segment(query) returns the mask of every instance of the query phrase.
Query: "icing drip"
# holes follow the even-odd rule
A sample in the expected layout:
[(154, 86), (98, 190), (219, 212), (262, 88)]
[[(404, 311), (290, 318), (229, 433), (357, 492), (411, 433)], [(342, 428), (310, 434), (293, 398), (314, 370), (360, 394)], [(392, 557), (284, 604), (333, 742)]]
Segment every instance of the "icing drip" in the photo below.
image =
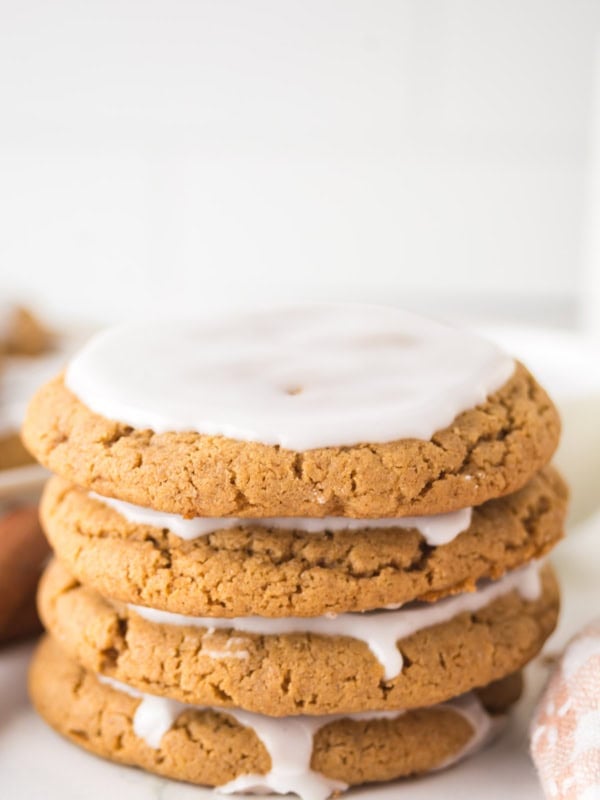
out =
[(160, 431), (190, 431), (276, 445), (295, 450), (412, 438), (429, 440), (433, 434), (451, 424), (458, 414), (481, 403), (511, 377), (515, 363), (491, 343), (464, 332), (394, 308), (365, 305), (323, 304), (271, 309), (206, 318), (187, 323), (156, 324), (155, 320), (121, 326), (95, 336), (70, 363), (65, 377), (67, 387), (95, 412), (136, 428)]
[(172, 699), (142, 692), (134, 687), (103, 675), (97, 674), (97, 679), (102, 683), (142, 701), (137, 707), (133, 720), (133, 730), (136, 735), (154, 749), (158, 748), (165, 733), (171, 728), (178, 716), (191, 706)]
[(217, 531), (249, 526), (287, 530), (296, 530), (312, 533), (321, 533), (327, 530), (332, 531), (386, 528), (418, 529), (429, 546), (440, 546), (448, 543), (471, 525), (472, 508), (467, 508), (444, 514), (416, 517), (373, 519), (359, 519), (339, 517), (312, 518), (304, 517), (260, 518), (209, 518), (200, 517), (186, 519), (179, 515), (156, 511), (113, 498), (109, 498), (90, 492), (90, 497), (103, 503), (116, 511), (133, 524), (146, 525), (161, 529), (167, 529), (182, 539), (191, 540)]
[(226, 659), (230, 658), (244, 660), (249, 657), (249, 651), (241, 649), (235, 649), (236, 646), (247, 644), (247, 639), (233, 636), (228, 638), (223, 648), (217, 650), (204, 647), (205, 640), (207, 643), (211, 633), (207, 633), (202, 639), (203, 643), (202, 653), (214, 659)]
[(466, 743), (462, 749), (437, 765), (434, 771), (440, 771), (465, 758), (483, 748), (494, 740), (506, 722), (506, 715), (493, 717), (486, 711), (478, 697), (473, 691), (453, 699), (442, 706), (450, 707), (466, 719), (474, 732), (472, 738)]
[(347, 784), (327, 777), (311, 769), (310, 764), (312, 755), (314, 734), (322, 727), (337, 717), (312, 718), (308, 716), (281, 718), (273, 718), (236, 709), (233, 715), (239, 723), (245, 727), (252, 728), (265, 747), (271, 759), (271, 771), (265, 775), (255, 774), (243, 774), (218, 788), (219, 792), (226, 794), (263, 791), (281, 794), (295, 793), (305, 800), (326, 800), (335, 790), (342, 791), (347, 788)]
[[(423, 629), (448, 621), (464, 612), (474, 613), (501, 597), (515, 590), (526, 600), (532, 601), (540, 597), (541, 587), (538, 562), (531, 562), (526, 566), (508, 573), (497, 581), (484, 583), (474, 592), (449, 597), (434, 603), (421, 603), (394, 609), (360, 613), (347, 613), (317, 617), (270, 618), (254, 616), (232, 618), (194, 617), (133, 605), (129, 606), (134, 612), (151, 622), (160, 624), (183, 625), (205, 628), (208, 635), (218, 628), (262, 635), (275, 635), (303, 632), (327, 636), (346, 636), (364, 641), (382, 666), (385, 680), (390, 680), (398, 675), (402, 668), (402, 656), (397, 646), (397, 642)], [(200, 654), (207, 654), (203, 649)]]
[[(280, 794), (294, 793), (304, 800), (325, 800), (335, 791), (344, 791), (348, 786), (312, 770), (310, 766), (314, 736), (319, 729), (336, 720), (342, 719), (361, 720), (396, 719), (404, 711), (387, 711), (275, 718), (238, 709), (223, 709), (195, 706), (141, 692), (128, 685), (98, 674), (100, 681), (141, 701), (134, 714), (133, 727), (135, 734), (154, 749), (159, 748), (163, 736), (173, 725), (180, 714), (189, 709), (206, 710), (234, 717), (240, 725), (253, 730), (264, 746), (271, 758), (271, 770), (266, 775), (243, 774), (216, 789), (221, 793), (230, 794), (237, 792), (274, 792)], [(465, 747), (436, 768), (440, 769), (449, 766), (487, 743), (497, 727), (484, 708), (475, 693), (470, 693), (439, 705), (438, 708), (450, 708), (465, 717), (473, 730), (473, 735)]]

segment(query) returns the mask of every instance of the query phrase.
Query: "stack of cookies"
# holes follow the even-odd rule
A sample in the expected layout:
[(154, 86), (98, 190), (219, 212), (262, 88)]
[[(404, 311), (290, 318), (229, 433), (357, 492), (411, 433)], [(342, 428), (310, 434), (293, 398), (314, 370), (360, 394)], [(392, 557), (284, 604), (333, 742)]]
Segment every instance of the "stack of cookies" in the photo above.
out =
[(39, 608), (48, 633), (32, 662), (30, 688), (37, 711), (59, 732), (96, 754), (170, 777), (234, 791), (295, 792), (306, 800), (321, 800), (351, 785), (418, 774), (450, 765), (488, 741), (521, 691), (521, 670), (539, 651), (558, 619), (558, 590), (552, 570), (543, 558), (562, 536), (567, 489), (549, 462), (558, 442), (560, 422), (551, 401), (527, 370), (484, 340), (392, 308), (318, 305), (239, 314), (193, 323), (133, 323), (96, 336), (71, 362), (65, 372), (40, 390), (30, 405), (23, 436), (32, 453), (56, 474), (47, 485), (41, 508), (42, 523), (56, 554), (39, 587)]

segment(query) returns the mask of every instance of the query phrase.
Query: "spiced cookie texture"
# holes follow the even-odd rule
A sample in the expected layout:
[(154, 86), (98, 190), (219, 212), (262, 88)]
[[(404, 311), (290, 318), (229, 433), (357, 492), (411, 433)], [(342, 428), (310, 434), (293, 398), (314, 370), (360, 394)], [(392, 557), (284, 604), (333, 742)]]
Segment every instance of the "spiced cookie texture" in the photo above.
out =
[(560, 599), (553, 571), (543, 558), (562, 536), (567, 498), (565, 483), (549, 462), (559, 440), (560, 422), (554, 405), (526, 368), (483, 339), (390, 307), (319, 305), (254, 311), (185, 323), (132, 323), (97, 335), (31, 400), (23, 431), (25, 445), (53, 473), (41, 502), (41, 522), (56, 555), (38, 585), (38, 611), (49, 634), (33, 658), (29, 688), (36, 709), (56, 730), (93, 753), (163, 775), (232, 792), (295, 793), (305, 800), (324, 800), (355, 784), (398, 778), (448, 766), (487, 743), (521, 690), (520, 670), (537, 654), (556, 625)]
[(550, 458), (557, 445), (560, 425), (555, 407), (527, 370), (481, 339), (391, 308), (324, 306), (257, 314), (193, 326), (128, 326), (98, 336), (73, 359), (66, 372), (41, 389), (31, 403), (24, 429), (25, 441), (38, 460), (63, 477), (83, 487), (142, 506), (186, 516), (344, 516), (369, 518), (441, 513), (478, 504), (521, 488)]
[(533, 564), (475, 592), (416, 608), (383, 611), (368, 615), (350, 614), (331, 618), (266, 620), (254, 617), (231, 620), (183, 618), (110, 602), (78, 583), (58, 562), (50, 566), (40, 586), (39, 609), (46, 628), (80, 664), (146, 691), (193, 703), (242, 708), (274, 716), (415, 708), (439, 702), (517, 671), (537, 653), (556, 625), (559, 594), (551, 568), (544, 567), (539, 576)]
[(132, 503), (186, 516), (327, 516), (376, 517), (442, 513), (462, 507), (476, 505), (521, 488), (550, 459), (558, 443), (560, 427), (558, 415), (549, 398), (523, 366), (517, 366), (514, 376), (482, 405), (464, 413), (428, 441), (412, 439), (385, 443), (323, 448), (300, 452), (267, 445), (187, 432), (155, 433), (151, 430), (138, 430), (94, 413), (67, 389), (61, 376), (45, 385), (31, 401), (23, 431), (25, 443), (43, 465), (76, 484)]
[(164, 515), (144, 515), (156, 525), (138, 524), (96, 497), (56, 476), (47, 485), (41, 505), (41, 520), (58, 557), (81, 582), (114, 599), (188, 615), (241, 616), (306, 616), (373, 609), (420, 599), (432, 600), (471, 588), (482, 578), (496, 578), (534, 558), (541, 558), (562, 536), (567, 490), (558, 473), (548, 466), (516, 494), (490, 501), (449, 524), (456, 526), (451, 530), (442, 525), (443, 537), (456, 534), (446, 545), (432, 547), (444, 520), (436, 519), (437, 530), (428, 532), (431, 521), (422, 518), (425, 535), (415, 528), (370, 528), (313, 532), (270, 527), (242, 520), (233, 528), (219, 530), (219, 520), (213, 520), (215, 530), (187, 541), (161, 525), (169, 523)]
[(92, 673), (68, 658), (52, 639), (43, 640), (34, 658), (30, 674), (30, 692), (37, 711), (60, 733), (95, 754), (121, 763), (139, 766), (157, 774), (197, 784), (244, 790), (279, 787), (279, 791), (306, 791), (309, 786), (312, 797), (325, 798), (351, 785), (417, 774), (451, 764), (489, 740), (498, 724), (497, 714), (504, 712), (518, 697), (522, 686), (518, 675), (445, 705), (382, 716), (338, 716), (295, 721), (273, 720), (257, 715), (216, 709), (162, 704), (160, 699), (129, 692), (125, 685), (103, 683)]

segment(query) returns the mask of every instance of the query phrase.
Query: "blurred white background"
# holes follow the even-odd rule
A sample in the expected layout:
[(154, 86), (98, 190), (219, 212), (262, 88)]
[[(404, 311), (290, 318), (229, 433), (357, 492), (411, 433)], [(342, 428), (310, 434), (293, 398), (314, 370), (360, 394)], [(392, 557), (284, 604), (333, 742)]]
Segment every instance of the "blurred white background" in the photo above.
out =
[(276, 297), (354, 298), (395, 302), (443, 314), (573, 326), (593, 318), (596, 287), (592, 242), (594, 75), (600, 16), (600, 3), (589, 0), (91, 0), (0, 0), (0, 293), (34, 302), (55, 316), (105, 321), (135, 314)]

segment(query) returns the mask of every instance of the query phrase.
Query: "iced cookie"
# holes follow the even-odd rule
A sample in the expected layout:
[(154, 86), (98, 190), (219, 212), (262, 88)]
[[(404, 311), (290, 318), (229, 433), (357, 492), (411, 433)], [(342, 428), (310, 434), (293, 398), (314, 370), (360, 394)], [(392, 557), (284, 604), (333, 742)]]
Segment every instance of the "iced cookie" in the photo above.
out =
[(320, 305), (234, 315), (188, 325), (149, 323), (123, 326), (96, 336), (71, 362), (66, 372), (42, 388), (31, 403), (24, 428), (25, 443), (40, 462), (75, 484), (138, 505), (185, 516), (271, 517), (288, 516), (375, 518), (443, 513), (478, 504), (521, 488), (549, 460), (557, 445), (560, 425), (555, 407), (527, 370), (483, 339), (388, 307)]
[(231, 616), (254, 614), (266, 616), (299, 616), (366, 610), (421, 599), (433, 599), (474, 587), (478, 579), (498, 577), (547, 552), (562, 536), (567, 490), (558, 473), (548, 466), (517, 493), (474, 508), (431, 517), (372, 520), (288, 518), (248, 520), (201, 518), (189, 520), (101, 498), (56, 477), (48, 482), (41, 505), (42, 523), (59, 558), (80, 581), (111, 598), (183, 614)]
[(54, 334), (30, 311), (24, 307), (2, 302), (0, 306), (0, 353), (24, 356), (38, 356), (50, 350), (54, 343)]
[(8, 304), (0, 300), (0, 470), (12, 469), (31, 464), (35, 460), (22, 442), (19, 433), (28, 403), (35, 391), (64, 365), (65, 357), (60, 358), (63, 342), (56, 337), (25, 309)]
[(5, 433), (0, 433), (0, 470), (11, 469), (33, 463), (33, 458), (23, 444), (19, 435), (17, 432), (6, 431)]
[(189, 617), (111, 602), (78, 583), (57, 561), (49, 567), (40, 585), (39, 606), (44, 625), (78, 663), (143, 690), (193, 703), (242, 708), (274, 716), (419, 707), (436, 703), (519, 670), (538, 652), (556, 624), (559, 592), (551, 568), (534, 563), (478, 587), (477, 591), (426, 604), (366, 613), (308, 618), (281, 618), (243, 617), (234, 619)]
[(352, 785), (376, 781), (384, 781), (446, 767), (478, 749), (497, 732), (502, 713), (520, 696), (520, 679), (518, 675), (442, 705), (412, 711), (288, 719), (275, 719), (234, 709), (225, 710), (193, 707), (138, 692), (123, 684), (104, 682), (66, 657), (53, 640), (45, 638), (35, 655), (30, 674), (30, 692), (36, 709), (58, 732), (95, 754), (118, 762), (138, 766), (167, 777), (204, 785), (217, 786), (224, 790), (293, 792), (306, 800), (321, 800)]

